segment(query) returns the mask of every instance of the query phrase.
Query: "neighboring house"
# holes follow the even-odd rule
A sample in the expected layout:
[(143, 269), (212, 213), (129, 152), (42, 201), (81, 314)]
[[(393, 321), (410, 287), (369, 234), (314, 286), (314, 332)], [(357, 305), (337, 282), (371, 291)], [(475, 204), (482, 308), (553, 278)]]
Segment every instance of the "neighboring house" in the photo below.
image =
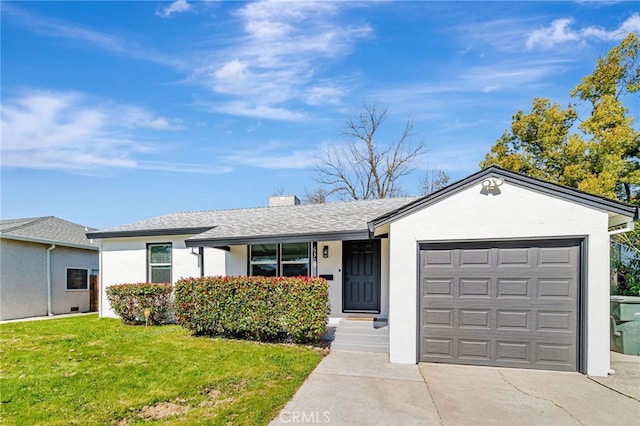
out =
[(0, 320), (12, 319), (77, 312), (90, 312), (90, 276), (97, 274), (99, 262), (98, 247), (87, 239), (86, 232), (93, 230), (52, 216), (6, 220), (0, 220)]
[(390, 362), (411, 363), (425, 361), (577, 371), (602, 377), (609, 371), (609, 271), (610, 229), (618, 229), (638, 217), (637, 207), (587, 194), (492, 166), (425, 197), (348, 202), (299, 206), (295, 197), (272, 197), (272, 204), (292, 204), (250, 209), (177, 213), (87, 234), (101, 246), (102, 295), (101, 316), (114, 316), (105, 299), (104, 288), (117, 283), (148, 281), (176, 281), (181, 277), (208, 275), (316, 275), (325, 277), (330, 283), (331, 322), (347, 317), (372, 317), (389, 319)]

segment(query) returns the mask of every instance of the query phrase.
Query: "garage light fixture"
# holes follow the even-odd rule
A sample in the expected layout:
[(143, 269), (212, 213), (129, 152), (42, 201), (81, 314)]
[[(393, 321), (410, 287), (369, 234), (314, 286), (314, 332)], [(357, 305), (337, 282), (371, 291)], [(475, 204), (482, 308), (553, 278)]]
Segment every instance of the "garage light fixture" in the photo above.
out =
[(489, 193), (496, 195), (500, 193), (499, 187), (505, 182), (502, 178), (495, 177), (491, 177), (482, 181), (482, 188), (483, 186), (482, 192), (486, 194)]
[(500, 178), (492, 178), (494, 177), (486, 179), (482, 182), (482, 186), (485, 188), (490, 189), (498, 187), (502, 185), (504, 181)]

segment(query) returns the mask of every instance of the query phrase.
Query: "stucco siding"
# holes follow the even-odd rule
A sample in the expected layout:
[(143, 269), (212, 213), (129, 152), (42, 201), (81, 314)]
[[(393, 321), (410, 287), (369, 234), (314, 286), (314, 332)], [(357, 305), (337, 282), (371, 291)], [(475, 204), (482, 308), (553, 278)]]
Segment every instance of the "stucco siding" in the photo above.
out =
[(59, 314), (71, 312), (71, 308), (78, 308), (78, 312), (89, 312), (90, 308), (90, 290), (67, 290), (67, 268), (87, 269), (90, 275), (93, 270), (98, 270), (98, 252), (72, 248), (56, 246), (51, 252), (51, 270), (52, 276), (51, 280), (52, 292), (52, 314)]
[[(51, 245), (19, 241), (6, 239), (2, 239), (0, 249), (0, 320), (13, 319), (47, 315), (47, 250)], [(66, 268), (79, 268), (91, 270), (98, 269), (98, 252), (94, 250), (86, 250), (61, 246), (57, 245), (50, 253), (51, 279), (51, 314), (69, 313), (72, 307), (77, 307), (80, 312), (88, 312), (90, 300), (89, 290), (83, 291), (66, 291)]]
[(248, 274), (248, 246), (231, 246), (229, 254), (226, 259), (226, 275), (231, 276), (244, 276)]
[(0, 320), (46, 315), (47, 311), (46, 245), (3, 239), (0, 244)]
[[(110, 239), (101, 241), (101, 303), (100, 316), (115, 317), (115, 313), (111, 309), (106, 296), (106, 288), (114, 284), (148, 282), (147, 245), (157, 243), (172, 243), (172, 285), (181, 278), (196, 277), (201, 276), (200, 262), (197, 248), (186, 247), (185, 240), (189, 235), (166, 237), (147, 237)], [(226, 251), (210, 248), (205, 248), (204, 259), (205, 275), (224, 275)]]
[(215, 276), (224, 275), (226, 270), (225, 266), (226, 262), (227, 253), (225, 250), (207, 247), (204, 247), (204, 276)]
[[(329, 291), (330, 317), (337, 319), (346, 316), (342, 311), (342, 241), (326, 241), (317, 243), (318, 251), (318, 275), (333, 275), (333, 280), (328, 281)], [(329, 251), (329, 258), (324, 258), (322, 252), (324, 246), (327, 246)]]
[(415, 363), (417, 359), (417, 269), (418, 242), (518, 239), (549, 237), (585, 237), (587, 249), (584, 255), (587, 266), (587, 277), (588, 329), (587, 373), (593, 375), (606, 375), (609, 368), (609, 330), (608, 313), (609, 237), (607, 231), (608, 213), (505, 183), (497, 195), (484, 195), (480, 184), (461, 191), (435, 204), (393, 222), (390, 227), (390, 305), (389, 309), (390, 331), (390, 361), (402, 363)]

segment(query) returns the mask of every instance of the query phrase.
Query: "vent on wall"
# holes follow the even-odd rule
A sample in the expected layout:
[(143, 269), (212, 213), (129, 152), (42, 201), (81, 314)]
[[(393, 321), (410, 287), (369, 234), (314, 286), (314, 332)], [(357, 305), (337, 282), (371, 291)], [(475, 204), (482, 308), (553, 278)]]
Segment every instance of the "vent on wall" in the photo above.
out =
[(79, 312), (79, 307), (75, 306), (77, 307), (72, 307), (70, 308), (70, 312)]

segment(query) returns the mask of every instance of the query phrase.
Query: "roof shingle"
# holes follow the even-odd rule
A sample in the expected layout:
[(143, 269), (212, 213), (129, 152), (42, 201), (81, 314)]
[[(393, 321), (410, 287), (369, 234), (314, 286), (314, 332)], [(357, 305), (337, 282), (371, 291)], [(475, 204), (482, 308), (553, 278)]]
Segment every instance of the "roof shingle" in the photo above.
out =
[(97, 249), (97, 245), (89, 240), (86, 236), (87, 231), (94, 231), (94, 228), (90, 228), (51, 216), (14, 219), (6, 219), (0, 220), (0, 237), (4, 238), (38, 242), (57, 245), (92, 249)]
[[(133, 223), (106, 229), (88, 235), (93, 238), (110, 238), (137, 235), (162, 235), (162, 231), (174, 233), (184, 230), (186, 234), (193, 234), (189, 241), (214, 240), (228, 240), (246, 238), (267, 238), (285, 235), (292, 236), (299, 235), (339, 233), (367, 231), (367, 222), (383, 214), (414, 201), (417, 197), (408, 197), (318, 204), (209, 211), (175, 213)], [(189, 232), (190, 228), (198, 231)]]

